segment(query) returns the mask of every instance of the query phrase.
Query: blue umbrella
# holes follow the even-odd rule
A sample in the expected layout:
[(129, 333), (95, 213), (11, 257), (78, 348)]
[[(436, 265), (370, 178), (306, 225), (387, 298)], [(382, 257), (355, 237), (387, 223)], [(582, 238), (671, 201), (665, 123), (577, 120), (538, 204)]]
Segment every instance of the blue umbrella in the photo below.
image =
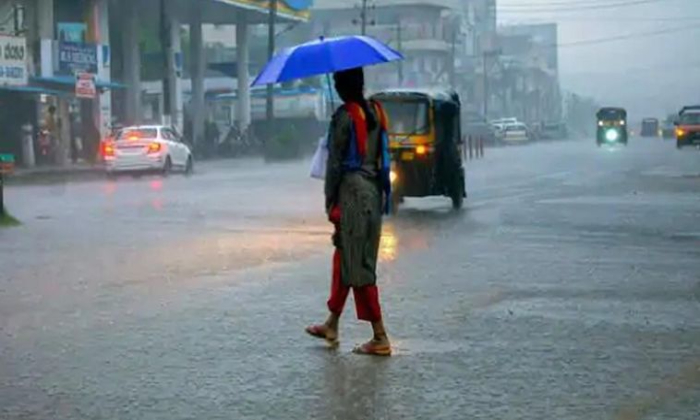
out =
[(404, 59), (401, 54), (381, 42), (366, 36), (343, 36), (345, 37), (324, 38), (299, 45), (285, 50), (272, 58), (255, 80), (252, 86), (276, 83), (309, 77), (399, 60)]

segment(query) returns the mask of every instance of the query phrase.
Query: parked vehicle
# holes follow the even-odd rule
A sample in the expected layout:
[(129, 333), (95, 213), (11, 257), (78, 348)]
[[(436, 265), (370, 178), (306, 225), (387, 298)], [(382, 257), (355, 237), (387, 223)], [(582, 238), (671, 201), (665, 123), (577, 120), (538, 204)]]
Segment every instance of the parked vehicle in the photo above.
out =
[(566, 139), (568, 135), (568, 131), (565, 123), (561, 122), (552, 122), (548, 123), (543, 123), (540, 133), (540, 138), (544, 140), (557, 140)]
[(192, 172), (194, 164), (193, 157), (190, 147), (184, 142), (182, 136), (173, 128), (159, 125), (127, 127), (121, 130), (112, 142), (104, 143), (102, 153), (104, 157), (107, 173), (114, 174), (121, 172), (133, 172), (156, 171), (167, 174), (174, 170), (181, 170), (188, 174)]
[(515, 123), (510, 123), (505, 125), (501, 131), (501, 140), (503, 144), (521, 144), (528, 143), (531, 138), (528, 127), (523, 123), (517, 122)]
[(474, 139), (477, 138), (483, 139), (485, 145), (494, 145), (496, 142), (496, 136), (495, 129), (481, 114), (474, 112), (468, 112), (464, 114), (463, 122), (463, 136), (468, 136)]

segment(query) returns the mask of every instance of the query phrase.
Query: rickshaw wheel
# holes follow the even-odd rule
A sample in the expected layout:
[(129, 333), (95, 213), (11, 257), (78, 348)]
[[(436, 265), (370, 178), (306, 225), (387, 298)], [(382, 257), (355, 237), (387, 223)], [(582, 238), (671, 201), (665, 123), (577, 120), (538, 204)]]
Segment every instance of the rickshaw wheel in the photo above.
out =
[(452, 205), (454, 210), (458, 210), (462, 209), (464, 199), (463, 194), (459, 193), (453, 193), (452, 198), (451, 196), (452, 201)]

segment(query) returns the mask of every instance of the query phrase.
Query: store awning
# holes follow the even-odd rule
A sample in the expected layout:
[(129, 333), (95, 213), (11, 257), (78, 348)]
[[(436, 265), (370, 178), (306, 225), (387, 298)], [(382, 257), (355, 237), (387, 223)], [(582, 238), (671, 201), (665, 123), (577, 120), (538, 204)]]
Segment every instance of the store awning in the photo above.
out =
[(38, 86), (18, 86), (4, 85), (0, 85), (0, 90), (23, 93), (34, 94), (40, 94), (53, 95), (57, 96), (65, 93), (62, 92)]
[[(49, 77), (32, 77), (31, 81), (35, 83), (46, 84), (51, 84), (65, 86), (70, 86), (74, 87), (76, 82), (76, 78), (72, 76), (53, 76)], [(97, 78), (95, 81), (96, 88), (101, 89), (125, 89), (126, 85), (118, 82), (112, 81), (107, 81)]]

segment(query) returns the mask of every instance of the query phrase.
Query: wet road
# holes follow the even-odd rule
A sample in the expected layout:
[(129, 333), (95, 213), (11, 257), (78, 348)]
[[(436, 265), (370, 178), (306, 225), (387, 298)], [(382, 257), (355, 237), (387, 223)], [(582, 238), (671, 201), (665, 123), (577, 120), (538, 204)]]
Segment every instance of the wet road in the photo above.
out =
[(342, 324), (340, 350), (331, 352), (303, 335), (303, 326), (323, 319), (329, 279), (330, 230), (321, 213), (321, 183), (306, 178), (307, 164), (264, 165), (254, 161), (221, 162), (203, 165), (195, 177), (148, 178), (9, 188), (7, 201), (24, 226), (0, 231), (0, 419), (397, 419), (700, 419), (700, 152), (677, 152), (670, 142), (637, 139), (626, 149), (596, 149), (592, 142), (567, 142), (488, 151), (486, 160), (469, 164), (467, 209), (454, 214), (443, 199), (409, 200), (399, 216), (386, 221), (381, 252), (381, 289), (386, 318), (397, 356), (378, 360), (351, 355), (351, 346), (368, 338), (368, 327), (357, 322), (349, 305)]

